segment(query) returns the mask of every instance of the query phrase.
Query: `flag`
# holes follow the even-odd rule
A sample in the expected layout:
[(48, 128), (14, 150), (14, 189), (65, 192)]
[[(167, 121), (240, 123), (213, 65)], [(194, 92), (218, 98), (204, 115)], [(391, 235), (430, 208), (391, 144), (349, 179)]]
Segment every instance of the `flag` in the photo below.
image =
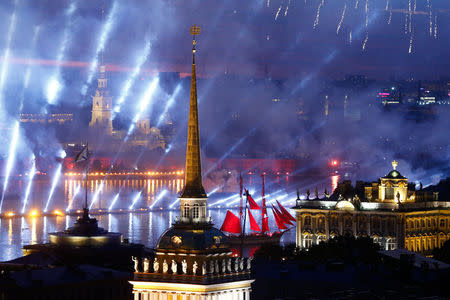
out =
[(243, 189), (243, 181), (241, 173), (240, 175), (240, 212), (239, 212), (241, 217), (243, 213), (243, 201), (242, 197)]
[(89, 157), (88, 146), (86, 145), (81, 152), (78, 153), (74, 159), (74, 163), (78, 163), (79, 162), (88, 160)]

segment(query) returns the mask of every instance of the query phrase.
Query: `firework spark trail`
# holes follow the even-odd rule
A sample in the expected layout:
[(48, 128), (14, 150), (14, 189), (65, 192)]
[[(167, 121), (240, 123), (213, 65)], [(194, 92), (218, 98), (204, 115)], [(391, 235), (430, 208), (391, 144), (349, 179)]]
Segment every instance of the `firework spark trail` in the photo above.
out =
[(406, 14), (405, 13), (405, 18), (404, 33), (407, 34), (408, 34), (408, 19), (409, 21), (408, 16), (410, 15)]
[(435, 16), (434, 25), (434, 38), (437, 39), (438, 33), (437, 17), (437, 15)]
[(389, 14), (388, 25), (390, 25), (392, 20), (392, 9), (391, 9)]
[(411, 33), (412, 29), (412, 9), (411, 0), (409, 0), (408, 5), (409, 18), (408, 25), (408, 32)]
[(359, 0), (356, 0), (355, 5), (355, 9), (357, 9), (359, 4)]
[(275, 17), (275, 19), (276, 21), (279, 16), (281, 9), (282, 9), (282, 5), (281, 4), (277, 11)]
[(339, 32), (344, 20), (347, 7), (346, 3), (344, 6), (344, 7), (341, 17), (341, 18), (336, 31), (336, 34), (339, 34)]
[(350, 31), (349, 36), (349, 43), (352, 44), (353, 39), (352, 35), (352, 31)]
[(270, 6), (270, 0), (267, 0), (267, 4), (266, 5), (268, 9)]
[(408, 54), (411, 54), (412, 52), (413, 45), (414, 39), (414, 34), (412, 31), (410, 34), (410, 39), (409, 43)]
[(366, 0), (365, 5), (365, 31), (366, 35), (362, 46), (362, 51), (365, 51), (367, 47), (367, 45), (369, 38), (369, 28), (368, 30), (369, 22), (369, 0)]
[(362, 46), (362, 50), (365, 51), (367, 46), (367, 44), (369, 37), (367, 33), (366, 32), (366, 36)]
[(368, 31), (369, 21), (369, 0), (366, 0), (365, 5), (365, 25), (366, 31)]
[(315, 20), (314, 22), (313, 29), (314, 29), (318, 26), (320, 18), (320, 13), (321, 9), (324, 4), (325, 0), (321, 0), (321, 1), (317, 9), (316, 14)]
[(286, 17), (288, 13), (289, 8), (291, 1), (292, 0), (288, 0), (288, 3), (285, 10), (284, 15)]
[(385, 12), (386, 11), (388, 11), (389, 7), (389, 0), (386, 0)]
[(427, 6), (429, 10), (429, 34), (431, 38), (433, 35), (433, 22), (432, 7), (431, 0), (427, 0)]

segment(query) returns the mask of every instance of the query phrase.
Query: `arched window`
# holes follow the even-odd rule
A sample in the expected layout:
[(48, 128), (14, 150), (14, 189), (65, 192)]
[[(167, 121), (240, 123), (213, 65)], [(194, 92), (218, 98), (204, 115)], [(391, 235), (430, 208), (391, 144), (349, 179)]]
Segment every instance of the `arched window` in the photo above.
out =
[(396, 248), (396, 239), (394, 238), (388, 238), (386, 241), (386, 250), (395, 250)]
[(306, 216), (304, 219), (304, 225), (306, 226), (310, 226), (311, 224), (311, 218), (310, 216)]
[(199, 218), (199, 206), (198, 204), (194, 204), (192, 216), (194, 219)]
[(306, 234), (304, 237), (304, 248), (308, 248), (312, 246), (313, 242), (312, 236), (310, 234)]
[(184, 216), (185, 218), (189, 218), (190, 216), (189, 210), (189, 206), (190, 205), (186, 204), (184, 206)]

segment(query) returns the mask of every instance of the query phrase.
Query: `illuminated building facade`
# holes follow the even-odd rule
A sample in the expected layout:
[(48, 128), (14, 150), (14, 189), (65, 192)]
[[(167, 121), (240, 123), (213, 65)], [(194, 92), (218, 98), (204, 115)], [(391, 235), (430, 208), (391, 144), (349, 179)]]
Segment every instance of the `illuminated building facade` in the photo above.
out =
[(193, 57), (186, 157), (185, 186), (180, 196), (180, 216), (174, 224), (162, 234), (156, 247), (154, 257), (141, 259), (133, 258), (135, 264), (134, 280), (130, 281), (133, 286), (134, 300), (151, 300), (156, 299), (175, 300), (179, 299), (188, 300), (232, 299), (249, 300), (252, 281), (250, 277), (251, 260), (233, 256), (228, 246), (227, 238), (221, 231), (215, 228), (207, 214), (207, 196), (202, 184), (197, 100), (195, 62), (195, 37), (200, 30), (197, 26), (193, 26), (190, 33), (194, 36), (193, 45)]
[(98, 86), (95, 94), (92, 98), (92, 113), (91, 120), (89, 124), (90, 129), (94, 129), (96, 131), (100, 131), (108, 135), (112, 135), (113, 130), (112, 121), (112, 98), (109, 94), (107, 87), (107, 79), (105, 75), (106, 71), (106, 66), (102, 65), (100, 68), (100, 77), (98, 80)]
[(19, 119), (21, 123), (29, 123), (52, 124), (57, 124), (59, 125), (71, 123), (73, 120), (73, 114), (71, 113), (53, 113), (49, 114), (33, 113), (21, 113), (20, 115), (20, 119)]
[(357, 182), (354, 188), (348, 180), (339, 184), (334, 193), (323, 198), (319, 198), (302, 200), (298, 199), (295, 208), (297, 222), (296, 243), (298, 247), (305, 248), (339, 235), (368, 236), (381, 245), (382, 249), (391, 250), (403, 248), (429, 255), (434, 248), (441, 247), (446, 240), (450, 239), (450, 201), (446, 199), (439, 199), (438, 193), (431, 193), (421, 190), (415, 190), (414, 184), (408, 184), (407, 178), (403, 176), (396, 170), (397, 164), (394, 160), (392, 171), (378, 181), (370, 183)]

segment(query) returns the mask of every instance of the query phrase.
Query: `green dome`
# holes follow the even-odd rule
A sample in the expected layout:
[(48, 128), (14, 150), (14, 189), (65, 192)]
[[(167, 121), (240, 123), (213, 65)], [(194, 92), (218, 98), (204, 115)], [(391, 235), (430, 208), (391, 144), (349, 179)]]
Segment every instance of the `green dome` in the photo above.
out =
[(228, 248), (227, 238), (222, 231), (211, 226), (207, 226), (200, 228), (190, 228), (174, 226), (164, 232), (160, 237), (156, 249), (188, 250), (214, 250)]
[(407, 178), (403, 176), (396, 170), (392, 170), (389, 174), (382, 178), (391, 179), (405, 179)]

